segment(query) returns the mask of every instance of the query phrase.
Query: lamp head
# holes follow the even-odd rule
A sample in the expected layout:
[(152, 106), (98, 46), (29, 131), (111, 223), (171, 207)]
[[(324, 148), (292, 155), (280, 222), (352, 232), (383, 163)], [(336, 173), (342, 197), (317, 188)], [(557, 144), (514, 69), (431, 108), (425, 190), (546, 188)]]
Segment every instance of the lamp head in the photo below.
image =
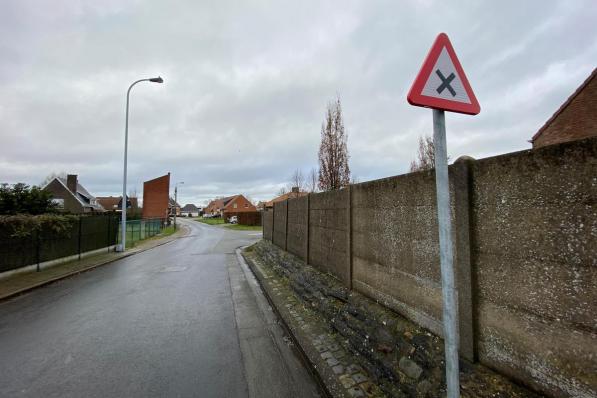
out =
[(158, 76), (159, 77), (154, 78), (150, 78), (149, 80), (150, 82), (159, 83), (163, 83), (163, 79), (162, 78)]

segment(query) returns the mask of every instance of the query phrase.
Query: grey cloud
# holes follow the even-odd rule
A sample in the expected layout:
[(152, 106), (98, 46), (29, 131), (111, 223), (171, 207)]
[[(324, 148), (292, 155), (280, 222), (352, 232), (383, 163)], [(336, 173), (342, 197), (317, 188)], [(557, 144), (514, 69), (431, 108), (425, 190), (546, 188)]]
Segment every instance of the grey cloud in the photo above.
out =
[(448, 115), (448, 143), (452, 159), (464, 154), (480, 157), (527, 148), (529, 138), (595, 67), (597, 7), (591, 1), (467, 2), (414, 1), (336, 2), (213, 2), (191, 1), (172, 3), (152, 1), (62, 1), (49, 3), (10, 0), (0, 16), (0, 140), (0, 181), (37, 183), (53, 170), (79, 173), (82, 182), (95, 194), (118, 194), (121, 186), (125, 91), (130, 83), (138, 78), (162, 74), (165, 85), (140, 84), (133, 90), (131, 106), (129, 184), (141, 193), (142, 181), (170, 172), (174, 181), (186, 181), (180, 192), (182, 202), (204, 201), (213, 196), (243, 192), (257, 199), (268, 199), (285, 183), (295, 167), (307, 171), (316, 165), (320, 128), (327, 102), (338, 93), (342, 97), (352, 171), (361, 181), (405, 172), (416, 151), (418, 135), (432, 132), (430, 111), (408, 106), (405, 96), (436, 34), (445, 30), (450, 36), (482, 105), (480, 116)]

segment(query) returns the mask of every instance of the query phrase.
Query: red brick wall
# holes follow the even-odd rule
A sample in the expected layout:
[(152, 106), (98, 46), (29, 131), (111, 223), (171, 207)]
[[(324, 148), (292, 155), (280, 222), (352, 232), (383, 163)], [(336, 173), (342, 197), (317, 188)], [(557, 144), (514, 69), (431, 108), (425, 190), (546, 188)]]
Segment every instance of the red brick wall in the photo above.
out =
[(149, 181), (144, 182), (143, 193), (143, 218), (166, 218), (168, 211), (169, 192), (170, 172), (168, 174)]
[(597, 74), (594, 73), (587, 83), (581, 90), (559, 114), (550, 122), (546, 126), (538, 137), (533, 142), (533, 148), (536, 148), (580, 139), (592, 136), (597, 136)]

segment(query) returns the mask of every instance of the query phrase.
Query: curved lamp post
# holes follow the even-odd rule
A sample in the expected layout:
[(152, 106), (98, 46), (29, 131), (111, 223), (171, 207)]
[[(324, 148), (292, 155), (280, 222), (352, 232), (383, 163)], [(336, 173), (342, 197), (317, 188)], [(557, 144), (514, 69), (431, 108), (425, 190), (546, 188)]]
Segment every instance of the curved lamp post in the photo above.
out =
[(131, 90), (136, 84), (144, 81), (148, 81), (154, 83), (163, 83), (163, 79), (159, 76), (154, 78), (141, 79), (134, 82), (130, 85), (127, 91), (126, 110), (125, 135), (124, 156), (123, 190), (121, 210), (122, 210), (121, 218), (122, 222), (121, 229), (121, 243), (119, 247), (117, 247), (117, 251), (125, 251), (126, 247), (126, 218), (127, 198), (126, 194), (127, 180), (127, 160), (128, 138), (128, 130), (129, 108), (129, 99)]

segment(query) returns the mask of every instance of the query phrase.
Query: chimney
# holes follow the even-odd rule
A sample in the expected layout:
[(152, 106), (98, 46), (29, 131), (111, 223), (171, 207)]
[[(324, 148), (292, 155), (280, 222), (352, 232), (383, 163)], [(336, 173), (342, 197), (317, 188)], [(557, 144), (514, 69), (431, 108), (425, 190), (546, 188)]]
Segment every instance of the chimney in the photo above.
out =
[(76, 194), (77, 188), (77, 175), (73, 175), (69, 174), (68, 176), (67, 174), (67, 187), (72, 193)]
[(292, 193), (299, 193), (299, 187), (292, 187)]

